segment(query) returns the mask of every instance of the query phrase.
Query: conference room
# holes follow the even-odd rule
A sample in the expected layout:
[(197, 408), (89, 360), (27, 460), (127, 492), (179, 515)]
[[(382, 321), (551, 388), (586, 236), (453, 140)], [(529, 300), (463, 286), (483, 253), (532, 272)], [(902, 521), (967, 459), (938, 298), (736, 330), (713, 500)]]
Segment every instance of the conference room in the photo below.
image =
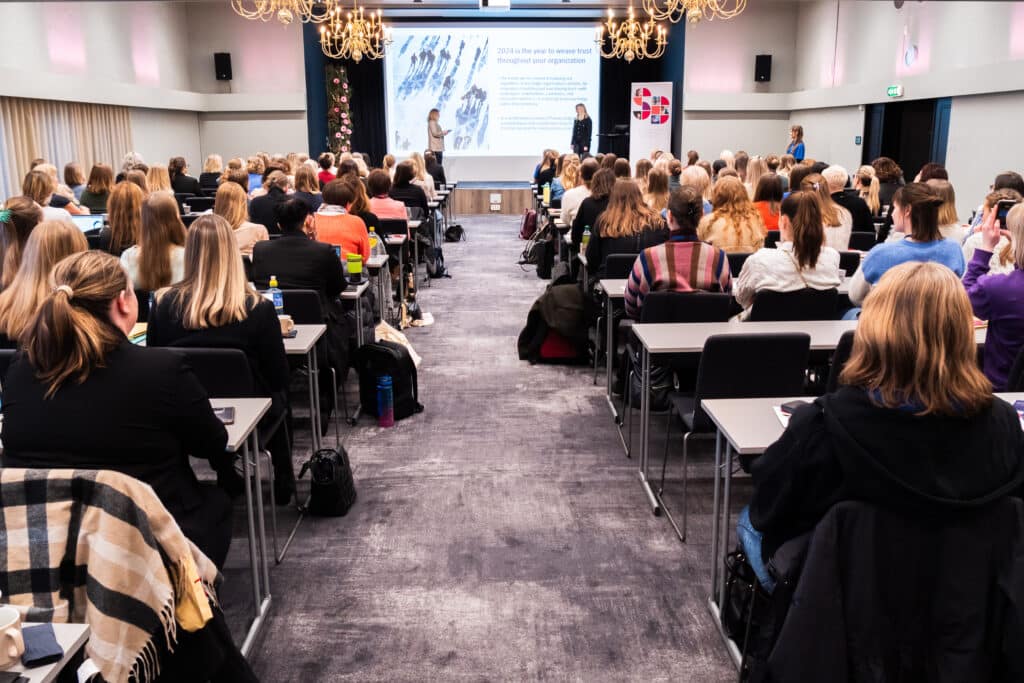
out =
[(420, 681), (425, 680), (1024, 681), (1016, 646), (1024, 643), (1024, 315), (1024, 139), (1012, 123), (1024, 108), (1024, 2), (882, 0), (49, 0), (0, 2), (0, 550), (0, 681)]

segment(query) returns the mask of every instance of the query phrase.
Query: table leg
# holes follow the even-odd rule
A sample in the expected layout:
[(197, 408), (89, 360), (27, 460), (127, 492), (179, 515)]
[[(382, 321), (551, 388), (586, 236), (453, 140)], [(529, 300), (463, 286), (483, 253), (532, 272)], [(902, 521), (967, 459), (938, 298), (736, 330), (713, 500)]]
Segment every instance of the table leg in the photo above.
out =
[(715, 601), (718, 573), (720, 569), (719, 555), (720, 495), (720, 475), (722, 440), (721, 430), (716, 430), (715, 453), (715, 462), (713, 470), (713, 493), (711, 563), (711, 581), (709, 595), (709, 600)]
[(318, 375), (319, 374), (317, 352), (316, 344), (314, 344), (307, 355), (307, 363), (309, 386), (310, 417), (312, 433), (312, 445), (314, 452), (321, 448), (320, 402), (319, 398)]
[(661, 510), (659, 502), (650, 486), (648, 479), (649, 435), (650, 409), (649, 395), (650, 391), (650, 355), (646, 347), (641, 345), (642, 374), (641, 391), (641, 453), (639, 461), (639, 477), (654, 514), (659, 515)]
[(387, 271), (387, 265), (377, 270), (377, 274), (378, 312), (381, 321), (387, 321), (388, 317), (387, 312), (390, 307), (390, 302), (385, 301), (386, 291), (385, 293), (384, 278)]
[[(730, 526), (731, 516), (730, 505), (732, 454), (732, 446), (726, 442), (722, 464), (723, 469), (722, 476), (724, 481), (723, 490), (721, 542), (719, 548), (720, 556), (719, 563), (729, 551)], [(725, 590), (725, 571), (720, 569), (719, 576), (719, 582), (718, 605), (721, 606), (724, 600)]]
[(419, 285), (418, 274), (418, 254), (419, 250), (418, 245), (419, 244), (418, 239), (419, 228), (417, 228), (413, 236), (413, 281), (414, 289), (418, 292)]
[(612, 397), (613, 372), (614, 336), (613, 309), (613, 302), (611, 297), (605, 294), (606, 304), (606, 398), (616, 423), (620, 423), (621, 419)]
[(356, 311), (357, 333), (356, 337), (357, 341), (357, 346), (360, 347), (364, 345), (364, 337), (363, 310), (361, 304), (362, 296), (355, 298)]
[[(255, 517), (253, 494), (254, 489), (253, 472), (250, 461), (249, 439), (243, 443), (241, 455), (243, 463), (243, 476), (245, 483), (246, 506), (251, 575), (253, 586), (253, 619), (240, 649), (243, 656), (247, 657), (251, 651), (256, 638), (259, 634), (264, 624), (264, 618), (269, 609), (271, 600), (268, 590), (265, 598), (261, 589), (261, 573), (260, 568), (261, 558), (265, 559), (265, 545), (262, 549), (264, 553), (257, 552), (257, 528)], [(257, 490), (261, 484), (258, 479), (254, 482)], [(263, 571), (263, 576), (268, 578), (268, 571)]]
[(260, 554), (260, 561), (263, 578), (263, 597), (270, 597), (269, 557), (263, 501), (259, 441), (258, 440), (258, 429), (254, 429), (250, 437), (252, 442), (253, 466), (256, 516)]

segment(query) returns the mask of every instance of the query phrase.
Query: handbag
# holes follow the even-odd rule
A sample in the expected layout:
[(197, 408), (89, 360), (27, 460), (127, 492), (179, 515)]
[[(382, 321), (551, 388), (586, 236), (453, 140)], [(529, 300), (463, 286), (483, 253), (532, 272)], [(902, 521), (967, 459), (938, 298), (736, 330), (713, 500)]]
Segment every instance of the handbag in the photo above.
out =
[(303, 477), (308, 470), (311, 474), (311, 487), (309, 501), (304, 510), (315, 516), (345, 516), (357, 498), (350, 462), (346, 451), (327, 448), (316, 451), (300, 470), (299, 478)]
[(740, 674), (740, 681), (763, 680), (768, 654), (775, 639), (776, 625), (779, 621), (773, 596), (765, 591), (759, 582), (741, 546), (727, 555), (724, 562), (725, 580), (725, 589), (720, 611), (720, 618), (724, 631), (740, 650), (742, 664)]

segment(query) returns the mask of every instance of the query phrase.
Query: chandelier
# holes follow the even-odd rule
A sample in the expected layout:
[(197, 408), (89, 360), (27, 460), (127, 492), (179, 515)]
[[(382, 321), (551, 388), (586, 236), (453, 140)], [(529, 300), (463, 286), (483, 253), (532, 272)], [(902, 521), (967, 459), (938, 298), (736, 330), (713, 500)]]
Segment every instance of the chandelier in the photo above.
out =
[(275, 18), (282, 24), (287, 26), (297, 19), (305, 23), (311, 22), (318, 23), (324, 20), (326, 14), (323, 0), (231, 0), (231, 5), (236, 13), (247, 19), (266, 22)]
[[(653, 17), (647, 23), (641, 23), (635, 19), (633, 8), (629, 6), (628, 18), (620, 24), (615, 23), (613, 11), (609, 8), (607, 22), (597, 27), (595, 41), (599, 47), (601, 56), (605, 58), (622, 58), (628, 63), (635, 59), (658, 58), (665, 53), (667, 41), (665, 28), (655, 24)], [(610, 47), (606, 49), (605, 45), (606, 41), (605, 32), (607, 32), (607, 42)]]
[(748, 0), (666, 0), (663, 7), (658, 5), (658, 0), (642, 0), (644, 9), (653, 20), (668, 20), (675, 23), (685, 17), (688, 23), (697, 24), (703, 19), (710, 21), (716, 19), (728, 20), (734, 18), (744, 11)]
[(334, 59), (351, 59), (358, 64), (364, 56), (370, 59), (381, 59), (384, 55), (386, 46), (392, 42), (391, 29), (383, 24), (380, 9), (375, 13), (371, 12), (368, 19), (365, 18), (363, 8), (356, 6), (343, 17), (343, 11), (339, 5), (328, 11), (326, 22), (320, 26), (320, 42), (324, 54)]

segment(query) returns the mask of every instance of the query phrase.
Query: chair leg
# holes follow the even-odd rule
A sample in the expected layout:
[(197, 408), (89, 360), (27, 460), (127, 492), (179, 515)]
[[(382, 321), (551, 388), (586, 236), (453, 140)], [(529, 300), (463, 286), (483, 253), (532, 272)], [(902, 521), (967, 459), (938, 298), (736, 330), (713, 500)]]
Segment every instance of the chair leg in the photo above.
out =
[(275, 493), (275, 481), (274, 466), (271, 454), (268, 450), (264, 449), (261, 453), (257, 453), (256, 457), (263, 455), (267, 458), (268, 470), (268, 476), (270, 487), (271, 526), (272, 544), (273, 553), (275, 560), (275, 564), (280, 564), (281, 559), (278, 554), (277, 545), (277, 509)]
[(632, 397), (631, 384), (634, 373), (632, 366), (627, 374), (626, 383), (623, 389), (623, 403), (626, 416), (627, 427), (626, 452), (626, 457), (631, 459), (632, 449), (632, 408), (631, 399)]
[(593, 380), (593, 384), (596, 385), (598, 372), (600, 354), (601, 340), (601, 336), (600, 332), (603, 326), (603, 318), (598, 316), (596, 323), (596, 328), (598, 332), (596, 339), (594, 354)]
[(687, 504), (686, 493), (687, 471), (687, 458), (688, 442), (693, 433), (688, 431), (683, 437), (683, 485), (682, 508), (682, 525), (678, 524), (664, 501), (663, 494), (666, 474), (668, 455), (669, 438), (672, 414), (670, 411), (668, 424), (666, 428), (666, 442), (663, 460), (661, 479), (657, 495), (666, 516), (681, 542), (686, 542), (687, 518)]
[(673, 419), (673, 410), (670, 409), (668, 416), (668, 421), (666, 428), (665, 445), (663, 455), (663, 460), (658, 495), (661, 496), (663, 492), (666, 475), (667, 463), (669, 450), (671, 429)]
[[(340, 447), (340, 418), (338, 402), (338, 396), (339, 390), (337, 380), (337, 373), (335, 368), (331, 366), (330, 370), (332, 379), (332, 388), (334, 415), (334, 427), (336, 439), (336, 447)], [(347, 400), (344, 393), (344, 388), (341, 389), (342, 401), (346, 416), (348, 419), (347, 404)]]
[(750, 642), (750, 637), (758, 589), (756, 582), (751, 591), (751, 597), (748, 609), (747, 619), (744, 630), (744, 636), (740, 654), (741, 654), (737, 683), (743, 683), (745, 679), (745, 668), (747, 664), (747, 658)]

